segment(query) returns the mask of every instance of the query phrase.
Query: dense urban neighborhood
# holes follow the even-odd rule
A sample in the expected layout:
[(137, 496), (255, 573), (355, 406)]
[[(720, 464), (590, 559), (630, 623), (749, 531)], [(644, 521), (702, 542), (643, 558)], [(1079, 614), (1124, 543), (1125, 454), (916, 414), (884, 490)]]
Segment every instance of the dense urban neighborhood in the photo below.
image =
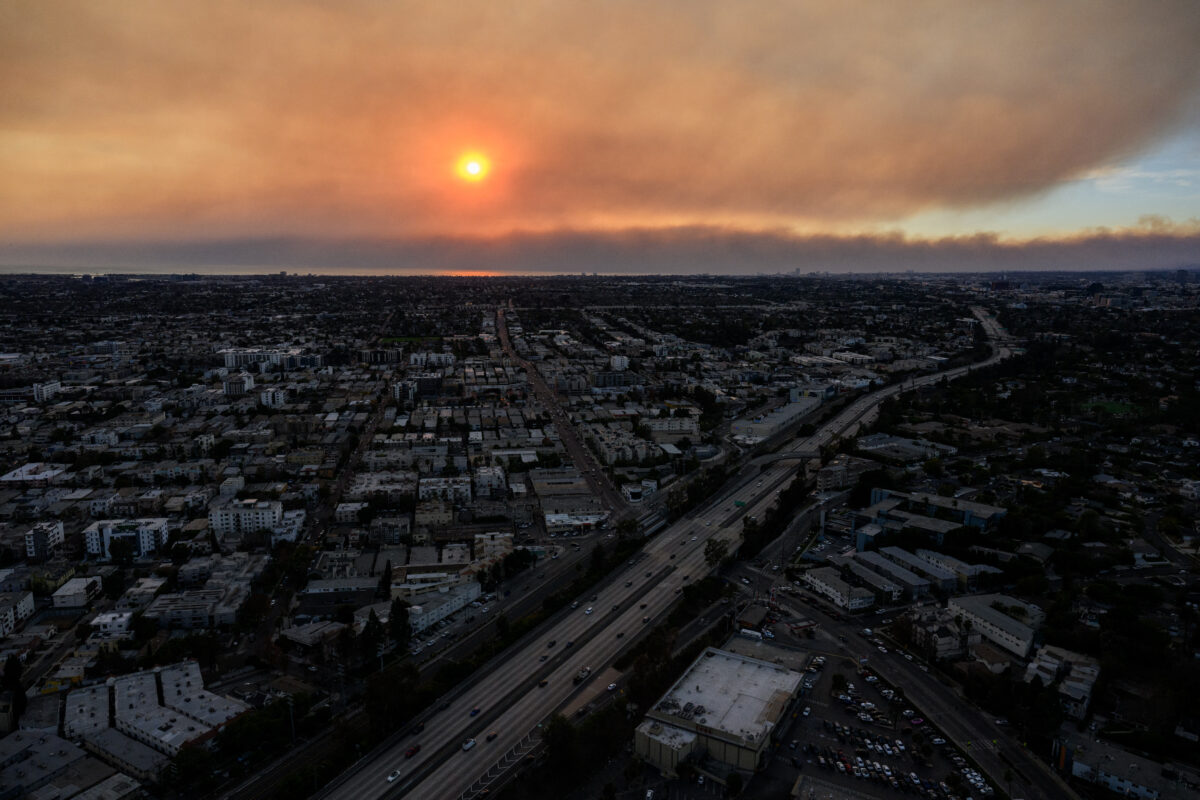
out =
[(0, 286), (0, 800), (163, 798), (705, 798), (1200, 798), (1200, 272), (1094, 274), (451, 277), (4, 275)]

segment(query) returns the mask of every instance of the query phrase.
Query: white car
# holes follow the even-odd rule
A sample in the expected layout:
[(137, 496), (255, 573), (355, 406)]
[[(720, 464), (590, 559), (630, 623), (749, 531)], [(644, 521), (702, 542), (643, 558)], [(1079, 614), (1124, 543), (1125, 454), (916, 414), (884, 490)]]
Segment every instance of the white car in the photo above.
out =
[(591, 615), (593, 612), (593, 607), (589, 607), (585, 609), (585, 615)]
[(617, 684), (615, 683), (610, 683), (607, 687), (607, 691), (612, 692), (616, 690), (617, 688)]
[(390, 783), (396, 781), (400, 776), (400, 770), (396, 769), (398, 770), (394, 770), (388, 775), (387, 780)]
[(462, 746), (462, 750), (466, 751), (472, 749), (476, 745), (476, 741), (474, 738), (470, 738), (463, 742)]

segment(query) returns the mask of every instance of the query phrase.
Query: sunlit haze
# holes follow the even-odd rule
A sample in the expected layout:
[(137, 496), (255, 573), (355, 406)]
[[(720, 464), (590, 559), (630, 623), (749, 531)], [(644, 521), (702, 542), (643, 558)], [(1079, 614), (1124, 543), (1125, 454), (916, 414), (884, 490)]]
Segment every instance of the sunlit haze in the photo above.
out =
[(9, 2), (0, 12), (0, 263), (9, 270), (48, 267), (297, 267), (329, 269), (676, 272), (786, 270), (1065, 268), (1180, 265), (1200, 253), (1200, 6), (1193, 2), (856, 3), (776, 2), (753, 7), (705, 0), (511, 6), (486, 2), (287, 4), (277, 2), (177, 4), (131, 1), (117, 4)]

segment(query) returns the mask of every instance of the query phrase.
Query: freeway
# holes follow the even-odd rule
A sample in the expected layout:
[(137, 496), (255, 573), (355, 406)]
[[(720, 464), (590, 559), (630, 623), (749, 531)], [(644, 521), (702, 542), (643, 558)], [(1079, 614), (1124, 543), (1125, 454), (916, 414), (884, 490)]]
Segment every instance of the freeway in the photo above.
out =
[[(580, 695), (601, 695), (605, 687), (596, 679), (647, 625), (670, 608), (685, 583), (710, 572), (703, 553), (708, 539), (721, 539), (735, 548), (745, 516), (760, 516), (775, 503), (777, 490), (796, 474), (797, 463), (779, 462), (731, 487), (699, 511), (684, 517), (656, 537), (589, 599), (581, 598), (578, 607), (562, 613), (512, 649), (511, 653), (426, 720), (424, 732), (402, 736), (394, 745), (359, 762), (318, 796), (343, 800), (404, 796), (424, 800), (472, 798), (488, 786), (488, 780), (526, 751), (540, 724)], [(1011, 354), (1005, 335), (981, 308), (972, 309), (996, 344), (990, 357), (983, 362), (895, 384), (860, 398), (809, 436), (793, 445), (792, 450), (814, 453), (854, 430), (885, 400), (900, 392), (954, 378), (995, 363)], [(590, 677), (577, 685), (574, 678), (587, 667)], [(410, 757), (405, 753), (418, 744), (421, 749)], [(462, 747), (468, 739), (476, 740), (468, 750)]]

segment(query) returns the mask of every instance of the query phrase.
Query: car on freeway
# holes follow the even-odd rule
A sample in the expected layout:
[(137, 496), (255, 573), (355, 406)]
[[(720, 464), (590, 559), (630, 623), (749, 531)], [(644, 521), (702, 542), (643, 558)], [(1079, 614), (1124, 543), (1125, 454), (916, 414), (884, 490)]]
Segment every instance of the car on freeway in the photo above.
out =
[(400, 770), (397, 769), (392, 771), (387, 777), (387, 781), (390, 783), (396, 781), (400, 776)]
[(585, 615), (591, 615), (594, 611), (593, 607), (589, 607), (585, 609)]
[(611, 692), (616, 690), (617, 688), (617, 684), (615, 683), (610, 683), (607, 688), (607, 691)]
[(924, 722), (923, 718), (915, 717), (910, 720), (910, 724), (914, 726), (921, 726)]
[(476, 740), (473, 738), (469, 738), (463, 742), (462, 746), (462, 750), (466, 751), (472, 749), (476, 744)]
[(544, 688), (548, 685), (548, 680), (544, 678), (540, 680), (539, 679), (538, 686)]
[(499, 732), (495, 731), (491, 731), (486, 737), (486, 742), (490, 742), (497, 738)]
[(406, 758), (411, 758), (421, 750), (421, 744), (414, 744), (407, 749), (405, 753)]
[(469, 716), (473, 717), (478, 715), (481, 711), (480, 707), (475, 707), (470, 711)]

